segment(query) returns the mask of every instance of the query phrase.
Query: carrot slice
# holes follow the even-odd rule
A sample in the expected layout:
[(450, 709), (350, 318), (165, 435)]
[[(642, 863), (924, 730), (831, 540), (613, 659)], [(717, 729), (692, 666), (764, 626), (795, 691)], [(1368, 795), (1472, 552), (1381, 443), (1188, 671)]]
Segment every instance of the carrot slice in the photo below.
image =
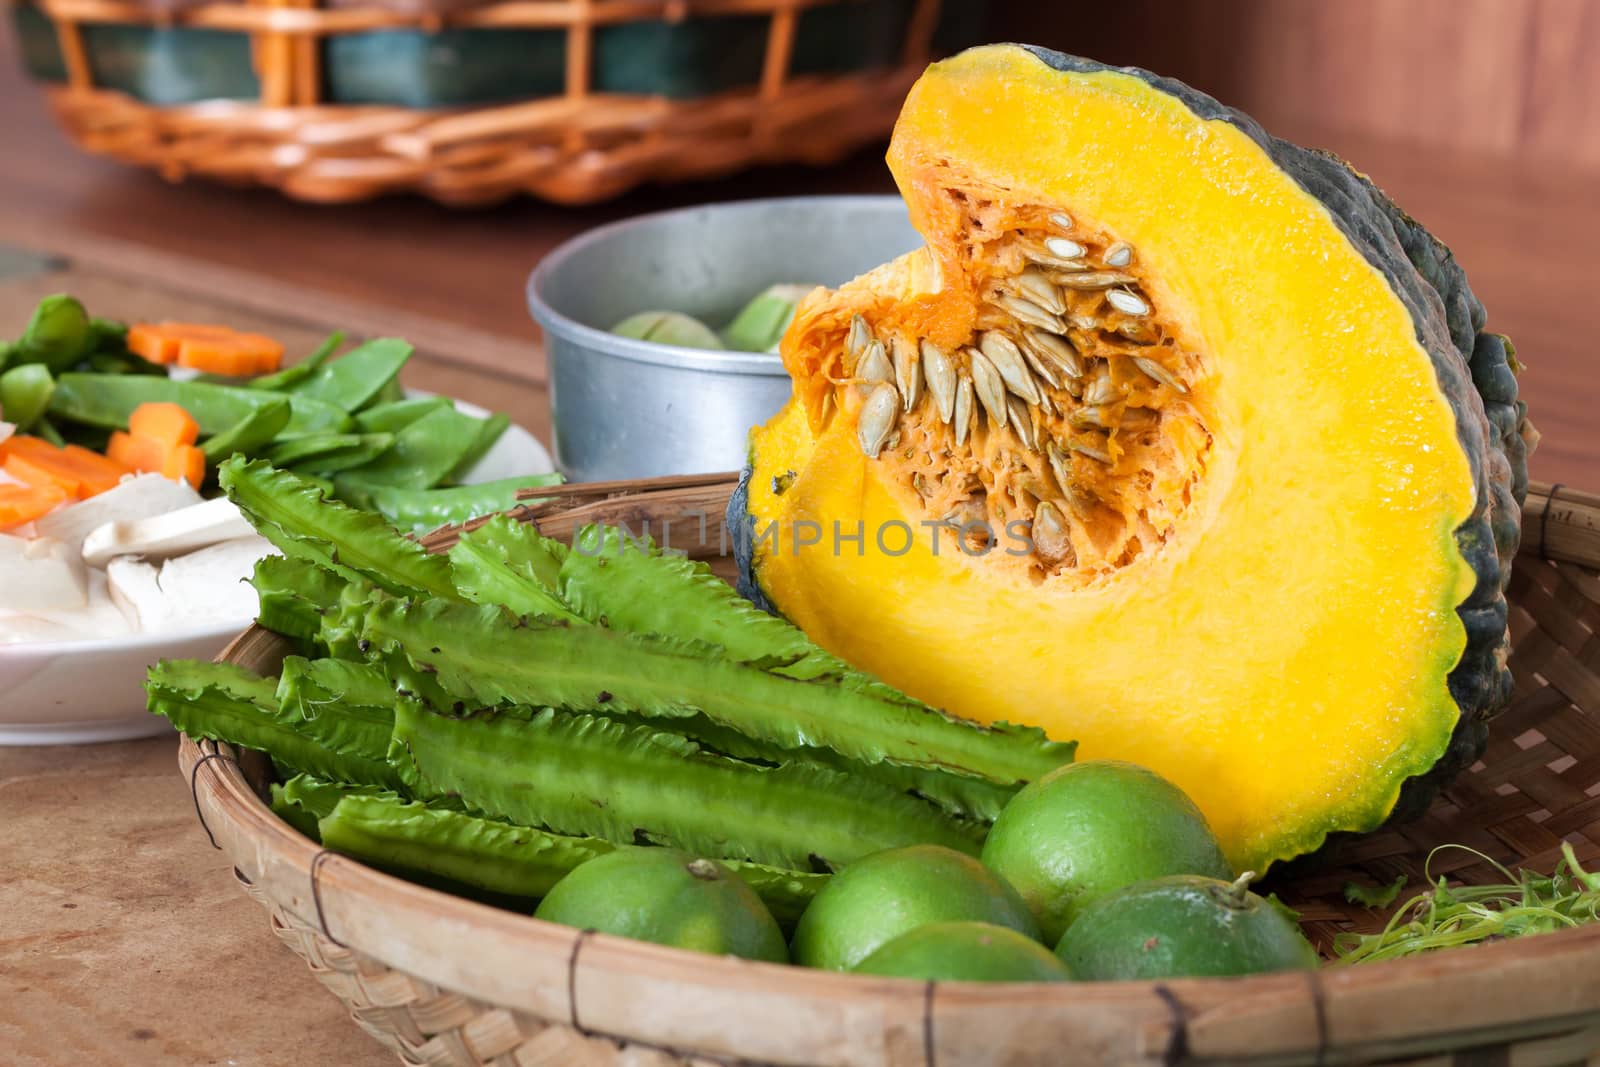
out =
[(108, 490), (118, 485), (124, 477), (133, 469), (108, 457), (74, 444), (68, 444), (64, 450), (64, 461), (69, 464), (72, 471), (80, 477), (83, 486), (82, 496), (86, 498)]
[(58, 488), (66, 495), (76, 498), (82, 495), (82, 481), (47, 459), (13, 453), (5, 458), (4, 469), (9, 475), (35, 488)]
[(180, 405), (170, 402), (146, 402), (138, 405), (129, 415), (129, 432), (137, 436), (149, 437), (167, 446), (194, 445), (198, 439), (199, 429), (197, 421)]
[(176, 446), (168, 452), (160, 473), (173, 481), (186, 481), (193, 489), (198, 489), (204, 481), (206, 471), (204, 453), (197, 446)]
[(128, 329), (127, 342), (129, 349), (151, 362), (163, 364), (171, 363), (212, 373), (240, 376), (268, 373), (278, 369), (284, 352), (282, 344), (261, 334), (249, 333), (218, 325), (168, 321), (160, 323), (136, 323)]
[(31, 458), (51, 458), (61, 454), (61, 449), (39, 437), (33, 435), (17, 434), (0, 443), (0, 461), (11, 455), (20, 455)]
[(117, 431), (112, 434), (107, 449), (107, 455), (114, 461), (134, 471), (162, 473), (170, 449), (159, 441), (151, 438)]
[(35, 520), (45, 515), (68, 499), (68, 493), (56, 486), (37, 487), (29, 485), (0, 484), (0, 530), (13, 528)]

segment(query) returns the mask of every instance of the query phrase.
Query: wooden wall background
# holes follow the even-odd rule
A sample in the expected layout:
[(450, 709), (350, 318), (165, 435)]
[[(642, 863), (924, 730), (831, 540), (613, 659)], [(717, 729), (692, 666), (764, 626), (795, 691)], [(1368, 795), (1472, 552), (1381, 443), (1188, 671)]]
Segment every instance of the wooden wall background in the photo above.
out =
[(1600, 0), (1129, 0), (1094, 6), (1063, 0), (1032, 0), (995, 6), (996, 30), (1006, 38), (1044, 44), (1109, 62), (1137, 64), (1179, 77), (1297, 137), (1309, 130), (1329, 129), (1560, 165), (1600, 169)]

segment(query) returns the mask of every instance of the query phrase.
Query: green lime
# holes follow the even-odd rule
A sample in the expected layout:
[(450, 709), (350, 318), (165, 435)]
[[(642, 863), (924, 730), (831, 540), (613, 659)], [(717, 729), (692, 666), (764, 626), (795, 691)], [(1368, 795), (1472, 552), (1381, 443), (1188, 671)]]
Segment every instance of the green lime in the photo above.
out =
[(1023, 788), (1005, 806), (989, 834), (982, 853), (983, 862), (1017, 889), (1036, 915), (1047, 943), (1056, 941), (1086, 904), (1122, 886), (1167, 875), (1192, 874), (1228, 879), (1234, 876), (1201, 812), (1178, 787), (1144, 768), (1120, 761), (1093, 761), (1062, 766)]
[(942, 846), (920, 845), (880, 851), (854, 862), (833, 876), (808, 907), (797, 926), (792, 944), (795, 962), (806, 966), (847, 971), (888, 941), (919, 926), (942, 921), (972, 920), (1005, 926), (1037, 940), (1038, 927), (1018, 893), (972, 857)]
[(882, 945), (853, 968), (854, 973), (929, 980), (991, 982), (1050, 982), (1071, 980), (1072, 974), (1062, 961), (1037, 942), (1009, 928), (983, 922), (959, 921), (934, 923), (915, 928)]
[(1087, 906), (1062, 939), (1055, 952), (1082, 980), (1112, 980), (1228, 976), (1296, 969), (1315, 969), (1319, 964), (1317, 953), (1283, 909), (1246, 890), (1242, 879), (1235, 884), (1197, 876), (1172, 876), (1126, 887)]
[(788, 962), (788, 954), (780, 928), (762, 901), (743, 880), (718, 863), (669, 848), (626, 847), (585, 862), (557, 882), (534, 913), (539, 919), (704, 953), (726, 954), (774, 962)]
[(686, 314), (670, 311), (644, 311), (628, 317), (614, 325), (609, 332), (617, 335), (662, 344), (701, 349), (722, 350), (724, 346), (716, 333), (698, 320)]

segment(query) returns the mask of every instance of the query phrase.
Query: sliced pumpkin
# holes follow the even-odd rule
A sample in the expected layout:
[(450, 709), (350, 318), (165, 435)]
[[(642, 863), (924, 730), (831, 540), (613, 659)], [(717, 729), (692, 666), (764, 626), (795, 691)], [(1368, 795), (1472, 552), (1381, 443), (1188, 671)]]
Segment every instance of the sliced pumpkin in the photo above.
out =
[(801, 306), (780, 350), (795, 385), (791, 404), (752, 436), (750, 468), (732, 511), (748, 523), (742, 553), (747, 586), (833, 652), (918, 697), (970, 718), (1028, 723), (1080, 743), (1079, 759), (1131, 759), (1179, 783), (1202, 807), (1235, 867), (1250, 870), (1315, 849), (1332, 833), (1373, 830), (1398, 810), (1412, 811), (1481, 749), (1485, 718), (1507, 699), (1505, 585), (1525, 482), (1523, 423), (1509, 344), (1484, 330), (1485, 314), (1448, 251), (1339, 160), (1270, 138), (1254, 122), (1175, 82), (1023, 46), (979, 47), (931, 67), (909, 93), (888, 160), (926, 246)]

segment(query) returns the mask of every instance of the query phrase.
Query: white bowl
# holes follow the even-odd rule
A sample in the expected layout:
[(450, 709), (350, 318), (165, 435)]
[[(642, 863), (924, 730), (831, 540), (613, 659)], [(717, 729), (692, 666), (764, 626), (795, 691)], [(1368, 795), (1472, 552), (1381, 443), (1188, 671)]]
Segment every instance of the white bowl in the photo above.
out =
[[(254, 619), (246, 618), (185, 630), (135, 634), (109, 638), (0, 644), (0, 746), (68, 744), (123, 740), (172, 732), (167, 720), (146, 711), (143, 686), (147, 669), (161, 659), (212, 659)], [(549, 473), (553, 468), (548, 451), (529, 431), (513, 423), (463, 481), (476, 483), (516, 476)], [(464, 413), (483, 418), (489, 412), (461, 400), (455, 406)]]

